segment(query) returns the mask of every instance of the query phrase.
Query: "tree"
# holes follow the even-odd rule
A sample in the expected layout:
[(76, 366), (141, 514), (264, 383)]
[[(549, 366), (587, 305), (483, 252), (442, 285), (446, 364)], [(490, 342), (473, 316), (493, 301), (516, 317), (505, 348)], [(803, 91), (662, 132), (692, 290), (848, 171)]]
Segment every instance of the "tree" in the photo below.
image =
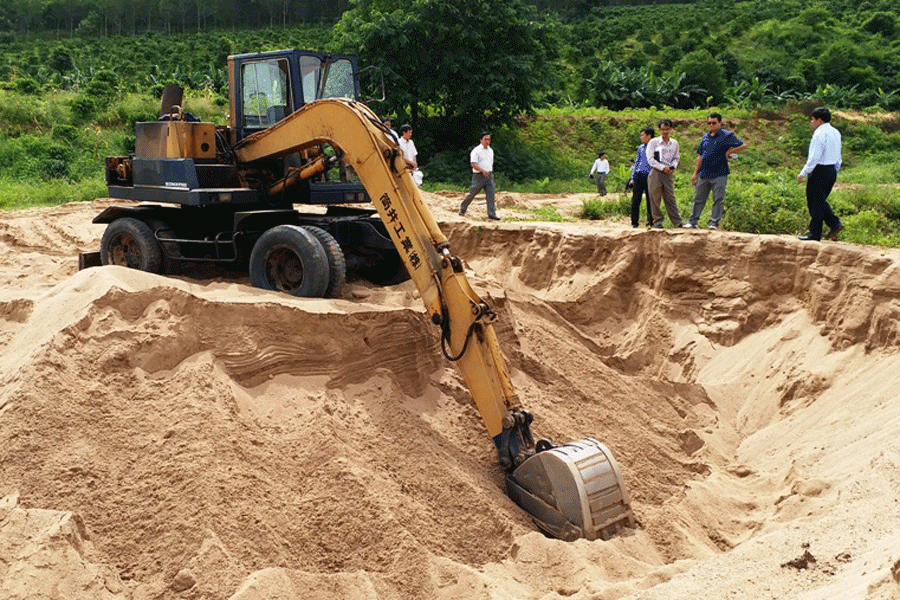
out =
[(720, 62), (712, 56), (708, 50), (702, 49), (685, 54), (673, 67), (673, 74), (685, 73), (681, 83), (703, 97), (692, 97), (694, 104), (705, 106), (710, 103), (716, 104), (724, 100), (725, 85), (724, 68)]
[(388, 0), (355, 0), (354, 7), (343, 15), (334, 32), (334, 49), (358, 55), (362, 62), (377, 66), (384, 74), (389, 101), (386, 110), (407, 113), (415, 125), (426, 105), (448, 121), (447, 126), (468, 137), (476, 130), (489, 125), (501, 123), (531, 109), (534, 96), (547, 81), (547, 59), (543, 42), (544, 31), (536, 22), (535, 11), (521, 0), (412, 0), (405, 3)]

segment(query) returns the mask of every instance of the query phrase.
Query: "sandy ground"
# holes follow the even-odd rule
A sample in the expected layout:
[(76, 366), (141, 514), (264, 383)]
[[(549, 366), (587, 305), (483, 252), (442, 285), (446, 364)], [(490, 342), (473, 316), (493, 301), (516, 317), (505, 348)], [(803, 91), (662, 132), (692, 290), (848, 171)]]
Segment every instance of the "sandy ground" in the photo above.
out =
[(529, 223), (514, 219), (532, 209), (555, 205), (563, 215), (578, 208), (582, 199), (499, 195), (503, 223), (488, 222), (477, 202), (466, 220), (455, 215), (459, 194), (426, 195), (477, 290), (502, 317), (497, 330), (521, 401), (535, 416), (536, 434), (561, 442), (593, 436), (610, 446), (623, 471), (640, 526), (608, 541), (566, 543), (544, 537), (505, 495), (490, 441), (459, 374), (440, 354), (438, 339), (410, 282), (386, 289), (352, 282), (342, 300), (303, 300), (249, 288), (241, 278), (164, 277), (112, 267), (76, 271), (78, 251), (96, 249), (103, 229), (89, 222), (109, 201), (0, 213), (0, 599), (232, 599), (453, 600), (879, 599), (900, 598), (900, 418), (896, 378), (900, 368), (900, 253), (839, 243), (803, 243), (793, 238), (705, 231), (644, 231), (621, 224)]

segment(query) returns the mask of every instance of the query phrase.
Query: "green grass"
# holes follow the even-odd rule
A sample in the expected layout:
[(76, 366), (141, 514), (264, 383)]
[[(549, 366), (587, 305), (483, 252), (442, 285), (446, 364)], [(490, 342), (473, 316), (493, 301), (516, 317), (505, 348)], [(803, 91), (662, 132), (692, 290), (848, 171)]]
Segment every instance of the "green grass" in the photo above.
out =
[(108, 195), (104, 180), (100, 175), (91, 179), (73, 183), (61, 180), (56, 180), (45, 182), (23, 182), (0, 180), (0, 210), (19, 210), (36, 207), (55, 206), (75, 201), (88, 201)]
[(548, 206), (550, 207), (544, 207), (529, 209), (515, 209), (513, 217), (514, 220), (547, 222), (570, 222), (574, 219), (561, 215), (556, 207)]
[[(127, 154), (135, 121), (155, 119), (160, 101), (150, 93), (112, 94), (108, 102), (92, 103), (73, 91), (51, 91), (35, 95), (0, 89), (0, 210), (12, 210), (106, 197), (102, 167), (105, 156)], [(673, 135), (682, 146), (682, 166), (675, 175), (676, 196), (681, 215), (686, 219), (692, 206), (693, 190), (690, 181), (696, 144), (705, 130), (706, 110), (639, 109), (616, 112), (605, 109), (553, 108), (519, 120), (518, 125), (502, 128), (495, 133), (497, 190), (516, 193), (558, 195), (595, 192), (595, 182), (586, 177), (598, 150), (607, 151), (612, 166), (606, 185), (611, 192), (622, 192), (629, 174), (628, 160), (634, 156), (639, 130), (665, 116), (677, 122)], [(722, 229), (755, 233), (796, 234), (805, 232), (808, 221), (804, 188), (796, 183), (796, 175), (804, 161), (810, 134), (807, 117), (790, 109), (761, 120), (752, 109), (720, 110), (749, 147), (731, 167)], [(895, 115), (841, 115), (845, 143), (844, 164), (830, 202), (846, 226), (842, 241), (881, 246), (900, 246), (900, 134), (894, 133)], [(423, 190), (465, 192), (468, 188), (467, 149), (448, 149), (421, 159), (426, 176)], [(208, 121), (224, 125), (228, 108), (221, 96), (209, 90), (186, 91), (184, 108)], [(629, 220), (630, 199), (626, 195), (585, 201), (580, 216), (588, 220), (607, 219), (621, 222)], [(516, 219), (553, 222), (570, 220), (553, 207), (515, 210)], [(711, 201), (701, 216), (700, 224), (707, 222)]]

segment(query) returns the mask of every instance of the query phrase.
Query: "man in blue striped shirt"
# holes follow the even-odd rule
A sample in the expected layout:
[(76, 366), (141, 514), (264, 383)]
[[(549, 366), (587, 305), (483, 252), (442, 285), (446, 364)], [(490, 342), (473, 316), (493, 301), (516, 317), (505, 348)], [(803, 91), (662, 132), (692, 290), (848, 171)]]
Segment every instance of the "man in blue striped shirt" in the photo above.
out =
[(650, 171), (650, 166), (645, 152), (647, 143), (654, 137), (654, 128), (649, 126), (641, 130), (640, 135), (641, 144), (638, 148), (635, 163), (632, 170), (631, 179), (633, 187), (631, 206), (631, 220), (633, 229), (639, 227), (639, 218), (641, 197), (646, 195), (647, 213), (647, 226), (652, 227), (652, 217), (647, 179)]
[(841, 221), (833, 212), (827, 200), (836, 180), (836, 176), (841, 166), (841, 133), (830, 124), (832, 114), (826, 107), (818, 107), (812, 111), (810, 119), (813, 133), (809, 148), (807, 161), (796, 179), (801, 185), (806, 177), (806, 194), (809, 213), (811, 218), (808, 233), (798, 239), (806, 241), (819, 241), (822, 236), (823, 222), (829, 225), (830, 230), (825, 239), (835, 239), (843, 228)]

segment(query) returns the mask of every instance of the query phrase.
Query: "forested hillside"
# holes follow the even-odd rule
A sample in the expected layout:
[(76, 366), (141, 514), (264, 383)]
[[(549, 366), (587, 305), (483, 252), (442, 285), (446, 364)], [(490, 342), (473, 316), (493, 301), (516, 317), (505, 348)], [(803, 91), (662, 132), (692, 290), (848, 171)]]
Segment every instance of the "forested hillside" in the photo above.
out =
[[(459, 95), (514, 96), (501, 113), (551, 105), (624, 107), (775, 104), (814, 96), (833, 106), (900, 110), (900, 47), (896, 3), (887, 0), (859, 3), (837, 0), (819, 2), (750, 0), (731, 3), (713, 0), (694, 3), (631, 5), (565, 0), (540, 0), (536, 2), (483, 0), (356, 0), (259, 0), (249, 3), (223, 1), (175, 3), (164, 0), (130, 2), (6, 0), (0, 8), (0, 81), (9, 86), (74, 89), (85, 81), (77, 75), (100, 69), (115, 69), (122, 76), (117, 85), (124, 91), (144, 89), (162, 77), (175, 79), (192, 88), (209, 87), (220, 93), (225, 82), (215, 74), (227, 53), (268, 49), (287, 44), (312, 46), (358, 54), (362, 63), (382, 68), (392, 94), (387, 108), (417, 112), (419, 105), (459, 89)], [(477, 63), (487, 74), (473, 81), (458, 74), (478, 75)], [(284, 28), (304, 23), (317, 23), (316, 28)], [(160, 35), (184, 31), (195, 36)], [(447, 70), (457, 76), (447, 84)]]
[[(261, 0), (242, 5), (240, 20), (226, 0), (184, 4), (171, 11), (158, 0), (121, 5), (122, 13), (95, 0), (67, 3), (9, 0), (0, 7), (0, 137), (0, 208), (59, 202), (103, 196), (102, 157), (130, 151), (135, 121), (156, 119), (162, 87), (170, 82), (184, 86), (189, 111), (224, 125), (228, 108), (227, 55), (291, 47), (355, 54), (363, 67), (372, 67), (362, 84), (373, 96), (383, 80), (386, 100), (371, 105), (378, 114), (413, 124), (427, 186), (464, 186), (467, 152), (481, 128), (493, 129), (498, 153), (498, 183), (504, 187), (558, 192), (590, 190), (585, 171), (599, 148), (608, 151), (615, 164), (611, 182), (618, 185), (641, 128), (665, 115), (681, 120), (686, 152), (699, 132), (692, 125), (713, 108), (740, 122), (759, 141), (744, 155), (738, 177), (747, 177), (746, 187), (731, 186), (729, 193), (750, 203), (745, 211), (732, 210), (730, 227), (746, 230), (791, 230), (797, 221), (777, 216), (784, 205), (802, 213), (802, 198), (791, 177), (808, 141), (808, 108), (823, 103), (839, 114), (836, 124), (845, 136), (848, 169), (840, 179), (865, 185), (895, 183), (900, 157), (900, 45), (896, 12), (888, 0), (855, 3), (839, 0), (810, 3), (797, 0), (636, 4), (584, 2), (577, 0), (357, 0), (325, 0), (314, 5), (333, 12), (307, 19), (302, 0)], [(849, 214), (868, 214), (867, 239), (894, 245), (899, 239), (900, 202), (896, 190), (864, 190), (844, 210)], [(617, 214), (623, 207), (603, 207), (602, 214)], [(282, 26), (317, 19), (319, 25)]]

